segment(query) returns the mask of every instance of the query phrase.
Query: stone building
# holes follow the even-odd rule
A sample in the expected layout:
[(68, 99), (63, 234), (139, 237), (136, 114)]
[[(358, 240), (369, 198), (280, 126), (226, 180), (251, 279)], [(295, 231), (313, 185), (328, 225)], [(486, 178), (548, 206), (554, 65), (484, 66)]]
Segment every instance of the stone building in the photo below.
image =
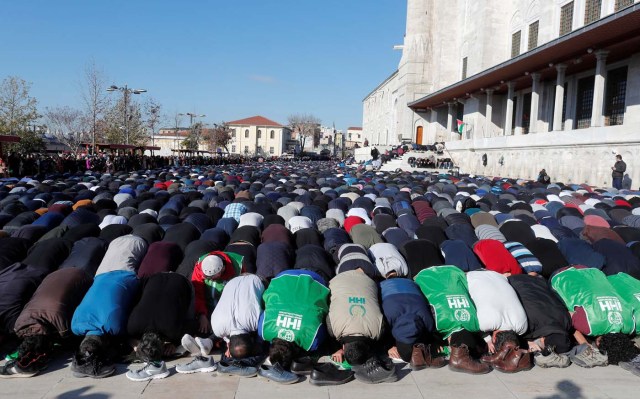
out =
[[(397, 144), (403, 141), (424, 144), (445, 141), (448, 152), (462, 170), (471, 173), (535, 178), (540, 169), (545, 168), (552, 178), (566, 182), (611, 185), (610, 168), (615, 160), (613, 154), (620, 153), (627, 164), (634, 188), (640, 184), (640, 113), (640, 3), (628, 0), (408, 0), (406, 29), (399, 68), (363, 99), (363, 135), (373, 145)], [(482, 165), (482, 154), (487, 154), (487, 167)]]
[(232, 121), (227, 123), (231, 131), (232, 139), (228, 146), (230, 153), (235, 154), (253, 156), (279, 156), (287, 152), (291, 137), (291, 131), (288, 127), (261, 116), (254, 116), (248, 118)]

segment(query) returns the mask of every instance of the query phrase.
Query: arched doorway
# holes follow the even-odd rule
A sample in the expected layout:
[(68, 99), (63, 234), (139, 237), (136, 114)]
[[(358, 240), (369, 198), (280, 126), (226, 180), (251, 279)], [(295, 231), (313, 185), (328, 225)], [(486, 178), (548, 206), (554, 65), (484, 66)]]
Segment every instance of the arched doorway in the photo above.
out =
[(418, 126), (416, 130), (416, 144), (420, 145), (424, 144), (422, 143), (423, 137), (423, 126)]

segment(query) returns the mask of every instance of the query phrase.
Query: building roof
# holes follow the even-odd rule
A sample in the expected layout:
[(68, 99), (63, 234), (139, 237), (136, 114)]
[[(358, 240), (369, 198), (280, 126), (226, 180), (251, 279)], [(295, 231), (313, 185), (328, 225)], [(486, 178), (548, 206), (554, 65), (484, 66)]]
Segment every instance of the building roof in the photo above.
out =
[(284, 127), (284, 126), (274, 121), (269, 119), (262, 116), (257, 115), (251, 117), (233, 121), (227, 122), (228, 125), (240, 125), (259, 126), (280, 127)]
[(531, 87), (531, 73), (540, 73), (542, 81), (556, 78), (556, 64), (563, 63), (567, 65), (566, 75), (570, 75), (595, 68), (596, 62), (596, 50), (602, 49), (609, 51), (606, 63), (612, 63), (628, 57), (640, 48), (640, 4), (636, 4), (567, 34), (520, 55), (426, 96), (408, 104), (414, 110), (427, 109), (444, 105), (448, 101), (466, 98), (485, 89), (494, 89), (497, 95), (507, 92), (507, 82), (514, 82), (516, 91), (526, 87)]
[(362, 127), (348, 127), (347, 130), (352, 130), (361, 131), (362, 129)]

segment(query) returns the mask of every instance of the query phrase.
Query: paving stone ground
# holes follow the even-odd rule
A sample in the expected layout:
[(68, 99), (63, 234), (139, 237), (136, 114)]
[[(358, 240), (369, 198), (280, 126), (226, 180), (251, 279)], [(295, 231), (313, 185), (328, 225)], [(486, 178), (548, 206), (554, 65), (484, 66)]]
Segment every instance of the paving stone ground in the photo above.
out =
[[(310, 384), (307, 378), (296, 384), (285, 386), (258, 378), (243, 378), (222, 376), (212, 373), (183, 375), (175, 373), (173, 366), (188, 359), (181, 359), (168, 362), (172, 374), (165, 379), (146, 382), (131, 382), (124, 376), (128, 366), (119, 365), (115, 375), (101, 380), (73, 377), (68, 366), (71, 358), (55, 360), (44, 373), (35, 377), (26, 379), (0, 379), (0, 398), (33, 399), (45, 398), (68, 399), (148, 398), (157, 399), (207, 398), (212, 399), (356, 399), (360, 398), (443, 399), (465, 398), (472, 399), (498, 399), (507, 398), (530, 399), (596, 399), (619, 398), (631, 399), (640, 397), (640, 378), (614, 365), (602, 368), (586, 369), (573, 365), (565, 369), (545, 369), (535, 368), (531, 371), (510, 375), (494, 371), (486, 375), (476, 376), (452, 372), (447, 368), (413, 372), (405, 365), (397, 365), (400, 381), (389, 384), (369, 385), (354, 381), (337, 387), (317, 387)], [(128, 367), (139, 368), (141, 364), (135, 364)]]

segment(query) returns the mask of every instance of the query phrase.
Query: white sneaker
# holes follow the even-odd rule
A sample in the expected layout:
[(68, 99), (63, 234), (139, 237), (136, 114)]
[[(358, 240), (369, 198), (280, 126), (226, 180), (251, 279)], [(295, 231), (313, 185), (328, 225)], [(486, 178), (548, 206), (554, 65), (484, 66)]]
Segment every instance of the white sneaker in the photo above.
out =
[(195, 341), (200, 350), (201, 355), (206, 357), (207, 356), (208, 356), (211, 351), (213, 347), (213, 342), (211, 339), (205, 338), (201, 338), (197, 337), (196, 336)]
[(186, 334), (182, 337), (181, 341), (181, 345), (188, 351), (193, 355), (199, 355), (201, 350), (193, 336), (189, 335), (190, 334)]
[(165, 378), (171, 374), (167, 369), (164, 360), (157, 365), (153, 363), (147, 363), (142, 369), (136, 370), (131, 370), (126, 373), (127, 378), (132, 381), (136, 381), (140, 382), (155, 379), (160, 379)]

